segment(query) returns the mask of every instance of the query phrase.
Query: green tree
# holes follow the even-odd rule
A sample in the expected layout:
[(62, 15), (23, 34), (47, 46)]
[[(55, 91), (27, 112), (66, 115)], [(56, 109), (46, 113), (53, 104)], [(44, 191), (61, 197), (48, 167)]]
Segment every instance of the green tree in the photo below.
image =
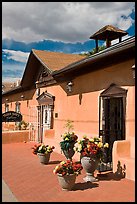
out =
[[(92, 50), (86, 53), (80, 54), (83, 55), (90, 56), (96, 53), (96, 48), (93, 48)], [(98, 52), (99, 52), (105, 49), (106, 48), (103, 44), (103, 46), (99, 46), (98, 48)]]

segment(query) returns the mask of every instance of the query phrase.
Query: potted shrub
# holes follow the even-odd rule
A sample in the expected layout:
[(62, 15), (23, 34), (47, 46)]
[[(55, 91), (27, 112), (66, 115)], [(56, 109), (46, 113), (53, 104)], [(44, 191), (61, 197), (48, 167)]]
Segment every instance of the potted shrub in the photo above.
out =
[(86, 172), (86, 178), (85, 176), (84, 181), (88, 182), (88, 181), (92, 182), (98, 180), (93, 176), (94, 174), (94, 172), (98, 166), (99, 162), (103, 160), (102, 159), (104, 155), (104, 149), (107, 148), (108, 148), (108, 143), (103, 144), (102, 141), (102, 139), (97, 137), (91, 138), (86, 137), (88, 136), (83, 136), (83, 138), (76, 143), (74, 149), (76, 151), (80, 153), (81, 163)]
[(77, 177), (80, 173), (81, 175), (81, 171), (83, 168), (80, 162), (74, 162), (71, 160), (65, 160), (67, 161), (63, 161), (59, 163), (60, 164), (56, 166), (53, 171), (54, 174), (57, 174), (59, 183), (63, 191), (64, 190), (72, 190), (73, 186), (74, 187), (76, 179), (76, 175)]
[(42, 143), (37, 143), (39, 144), (35, 144), (32, 148), (33, 150), (33, 154), (39, 155), (38, 156), (40, 160), (40, 163), (44, 164), (48, 164), (50, 159), (50, 154), (54, 151), (52, 150), (56, 147), (52, 146), (46, 145)]
[(27, 130), (27, 129), (29, 125), (29, 123), (28, 123), (23, 120), (22, 121), (17, 123), (16, 125), (16, 129), (19, 130)]
[(74, 144), (77, 142), (78, 136), (73, 132), (72, 131), (73, 128), (72, 121), (68, 120), (65, 127), (69, 128), (68, 129), (65, 133), (61, 135), (61, 136), (63, 140), (60, 142), (61, 152), (63, 152), (66, 158), (72, 160), (72, 158), (75, 152), (73, 148), (74, 148)]

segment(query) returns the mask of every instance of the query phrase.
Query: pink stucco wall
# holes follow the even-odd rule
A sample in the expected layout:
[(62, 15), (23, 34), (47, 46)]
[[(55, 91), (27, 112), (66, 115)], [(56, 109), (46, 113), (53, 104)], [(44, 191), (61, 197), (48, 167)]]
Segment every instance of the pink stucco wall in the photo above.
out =
[(127, 100), (126, 118), (126, 138), (130, 140), (130, 137), (134, 137), (135, 135), (135, 86), (131, 87), (128, 87)]
[(27, 130), (23, 130), (25, 131), (14, 131), (2, 132), (2, 144), (13, 143), (28, 142), (29, 140), (29, 131)]

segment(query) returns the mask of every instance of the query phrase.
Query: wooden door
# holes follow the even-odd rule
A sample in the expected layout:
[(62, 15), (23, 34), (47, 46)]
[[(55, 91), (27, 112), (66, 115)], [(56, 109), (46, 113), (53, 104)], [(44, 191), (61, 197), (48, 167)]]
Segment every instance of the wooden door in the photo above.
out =
[(125, 133), (124, 122), (123, 105), (123, 98), (121, 97), (109, 97), (103, 99), (103, 124), (102, 129), (103, 135), (102, 133), (103, 138), (103, 142), (107, 142), (109, 145), (109, 147), (105, 152), (104, 162), (111, 162), (112, 160), (112, 150), (114, 141), (118, 140), (122, 140), (125, 139)]

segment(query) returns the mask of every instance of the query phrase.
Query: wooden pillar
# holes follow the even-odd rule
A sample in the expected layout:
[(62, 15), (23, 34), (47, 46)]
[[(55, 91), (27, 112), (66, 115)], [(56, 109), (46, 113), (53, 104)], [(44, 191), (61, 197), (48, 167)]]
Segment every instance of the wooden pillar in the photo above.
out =
[(122, 38), (120, 35), (119, 40), (119, 44), (121, 42)]
[(106, 42), (106, 46), (107, 48), (111, 46), (111, 42), (107, 37)]

